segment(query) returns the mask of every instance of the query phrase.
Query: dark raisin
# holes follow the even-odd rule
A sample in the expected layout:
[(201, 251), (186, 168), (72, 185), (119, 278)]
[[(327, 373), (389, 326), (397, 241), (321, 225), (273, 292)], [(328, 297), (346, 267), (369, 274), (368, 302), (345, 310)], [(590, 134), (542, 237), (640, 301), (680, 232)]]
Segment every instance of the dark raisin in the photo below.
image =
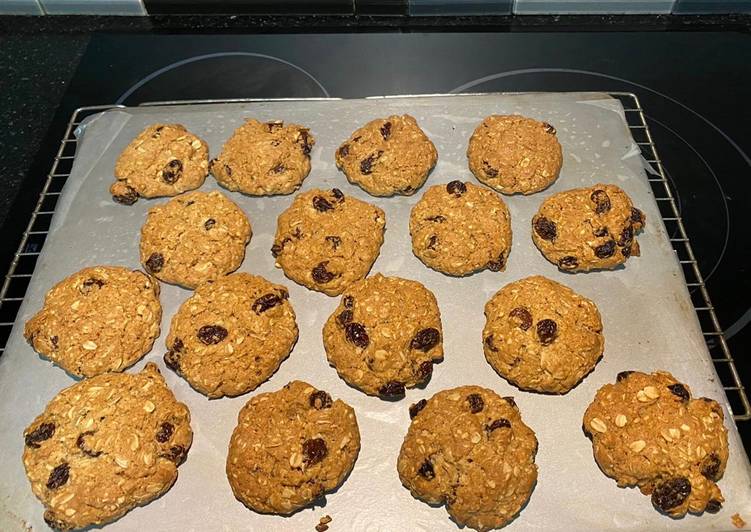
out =
[(555, 240), (557, 235), (556, 224), (552, 221), (540, 215), (534, 222), (534, 228), (539, 237), (544, 240), (551, 241)]
[(427, 249), (435, 250), (438, 242), (438, 237), (435, 235), (431, 235), (429, 238), (428, 244), (426, 245)]
[(42, 423), (37, 428), (25, 435), (25, 445), (29, 447), (36, 448), (40, 447), (39, 443), (48, 440), (54, 435), (56, 427), (54, 423)]
[(417, 369), (416, 376), (419, 382), (424, 382), (428, 380), (432, 376), (433, 368), (433, 362), (429, 360), (421, 363)]
[(162, 453), (160, 456), (164, 457), (178, 465), (182, 463), (185, 459), (187, 455), (187, 450), (183, 446), (177, 445), (170, 447), (170, 449)]
[(550, 319), (543, 319), (538, 322), (536, 327), (537, 333), (539, 340), (542, 345), (548, 345), (552, 343), (555, 339), (557, 335), (557, 326), (556, 322)]
[(609, 197), (607, 193), (603, 190), (596, 190), (591, 193), (590, 197), (591, 201), (595, 203), (595, 210), (596, 214), (602, 214), (608, 212), (611, 208), (611, 202)]
[(126, 185), (125, 188), (126, 189), (124, 193), (118, 194), (113, 195), (113, 200), (118, 203), (125, 205), (132, 205), (137, 201), (139, 196), (135, 189), (131, 187)]
[(184, 345), (183, 341), (179, 338), (176, 338), (172, 345), (172, 350), (179, 351), (177, 352), (182, 352)]
[(343, 192), (340, 189), (336, 188), (332, 188), (331, 191), (332, 196), (340, 203), (344, 201), (345, 196)]
[(575, 257), (571, 256), (563, 256), (558, 262), (558, 267), (563, 270), (572, 270), (578, 267), (578, 261)]
[(48, 489), (53, 490), (58, 488), (66, 484), (69, 479), (69, 470), (70, 472), (69, 464), (64, 462), (53, 469), (50, 474), (47, 481), (46, 486)]
[(510, 311), (509, 316), (511, 318), (513, 318), (518, 321), (518, 327), (523, 330), (527, 330), (531, 327), (533, 319), (531, 314), (526, 308), (522, 307), (516, 307)]
[(703, 476), (711, 480), (718, 480), (721, 467), (721, 461), (719, 457), (716, 453), (710, 453), (704, 460), (702, 464), (701, 473)]
[(427, 218), (428, 221), (436, 222), (438, 223), (442, 223), (446, 221), (446, 219), (444, 216), (440, 215), (435, 215), (437, 216), (432, 216)]
[(468, 395), (466, 399), (468, 403), (470, 411), (473, 413), (477, 413), (481, 412), (484, 408), (484, 401), (482, 397), (478, 394), (473, 393), (473, 394)]
[(57, 349), (58, 347), (59, 342), (59, 338), (57, 335), (53, 335), (55, 336), (50, 337), (50, 341), (53, 347), (53, 349)]
[(278, 295), (273, 293), (263, 295), (255, 300), (251, 307), (252, 311), (259, 315), (264, 312), (282, 303), (283, 299)]
[(493, 352), (498, 352), (498, 349), (494, 344), (493, 340), (495, 335), (491, 334), (484, 338), (484, 343), (488, 350), (492, 351)]
[(349, 146), (348, 144), (344, 144), (339, 147), (338, 151), (338, 155), (343, 158), (348, 156), (349, 152)]
[(629, 224), (622, 232), (618, 241), (618, 246), (623, 247), (630, 247), (633, 240), (633, 227)]
[(325, 261), (320, 263), (312, 269), (312, 277), (315, 282), (321, 284), (325, 284), (329, 282), (334, 279), (336, 275), (333, 273), (328, 271), (326, 267), (329, 261)]
[(172, 436), (174, 432), (174, 427), (171, 423), (167, 422), (163, 422), (155, 436), (156, 441), (160, 443), (166, 443)]
[(505, 257), (502, 253), (496, 260), (492, 260), (487, 263), (487, 267), (490, 271), (497, 272), (502, 271), (505, 266)]
[(92, 291), (93, 287), (102, 288), (105, 284), (105, 282), (99, 279), (94, 278), (90, 278), (85, 280), (82, 284), (80, 291), (84, 295), (88, 294)]
[(218, 344), (227, 337), (228, 333), (227, 329), (219, 325), (205, 325), (200, 328), (197, 333), (198, 338), (203, 344), (208, 345)]
[(391, 122), (386, 122), (380, 127), (380, 132), (384, 140), (388, 140), (391, 135), (391, 130), (392, 126)]
[(342, 327), (344, 327), (352, 321), (353, 317), (353, 310), (345, 309), (337, 316), (336, 320), (338, 324)]
[(543, 122), (544, 131), (549, 134), (554, 135), (556, 134), (556, 130), (555, 127), (548, 123)]
[(690, 398), (690, 394), (684, 385), (680, 383), (676, 383), (668, 386), (669, 389), (672, 394), (680, 398), (684, 402), (688, 402)]
[(176, 372), (180, 372), (180, 360), (181, 356), (179, 352), (173, 349), (171, 349), (165, 353), (163, 358), (165, 363), (167, 367)]
[(216, 220), (212, 218), (208, 218), (204, 223), (204, 229), (208, 231), (209, 230), (215, 226), (216, 222)]
[(483, 161), (482, 163), (483, 169), (483, 171), (488, 178), (494, 178), (498, 176), (499, 172), (499, 171), (491, 166), (487, 161)]
[(458, 180), (453, 180), (446, 185), (447, 192), (456, 196), (454, 197), (459, 197), (465, 193), (467, 189), (466, 184)]
[(511, 426), (510, 421), (505, 418), (500, 418), (493, 421), (488, 425), (486, 426), (486, 430), (489, 434), (498, 429), (505, 428), (510, 428)]
[(275, 166), (271, 168), (269, 172), (273, 174), (279, 174), (283, 173), (286, 169), (286, 168), (283, 163), (279, 162)]
[(283, 127), (285, 122), (281, 121), (276, 121), (274, 122), (269, 122), (265, 123), (266, 126), (268, 130), (268, 132), (272, 132), (278, 129), (284, 128)]
[(326, 392), (322, 390), (317, 390), (309, 395), (309, 403), (311, 407), (317, 410), (327, 409), (332, 407), (333, 402), (332, 397)]
[(157, 273), (161, 271), (164, 265), (164, 258), (162, 254), (155, 252), (150, 255), (145, 263), (145, 267), (152, 273)]
[(412, 404), (409, 408), (409, 413), (410, 419), (414, 419), (425, 407), (427, 405), (427, 401), (425, 399), (421, 399), (416, 403)]
[(345, 295), (347, 296), (344, 296), (342, 301), (345, 308), (350, 309), (354, 308), (354, 300), (353, 296), (349, 295)]
[(46, 510), (44, 514), (43, 518), (45, 522), (51, 529), (56, 530), (69, 530), (73, 527), (66, 522), (55, 517), (54, 513), (50, 510)]
[(632, 255), (631, 254), (632, 251), (630, 246), (626, 246), (628, 247), (623, 247), (621, 251), (623, 256), (626, 258), (628, 258)]
[(691, 492), (691, 485), (688, 479), (684, 477), (677, 477), (666, 481), (658, 485), (654, 490), (651, 497), (652, 502), (655, 507), (660, 510), (665, 511), (678, 507), (688, 498)]
[(232, 175), (232, 171), (231, 167), (225, 164), (224, 167), (224, 169), (228, 177), (231, 177)]
[(371, 174), (373, 170), (373, 166), (383, 153), (384, 152), (380, 150), (371, 154), (360, 162), (360, 170), (363, 175), (367, 175)]
[(362, 324), (355, 322), (348, 322), (345, 327), (345, 335), (347, 340), (356, 346), (364, 349), (368, 347), (369, 343), (369, 337), (364, 326)]
[(514, 408), (517, 408), (517, 405), (513, 397), (511, 396), (504, 396), (506, 397), (502, 397), (508, 404)]
[(644, 218), (644, 216), (642, 212), (638, 209), (632, 206), (630, 220), (633, 224), (639, 225), (637, 224), (643, 224)]
[(329, 201), (323, 197), (318, 195), (313, 198), (312, 202), (313, 206), (317, 211), (322, 212), (328, 211), (333, 209), (333, 207)]
[(435, 478), (435, 472), (432, 463), (426, 458), (417, 471), (419, 475), (426, 479), (431, 480)]
[(183, 163), (179, 160), (175, 159), (167, 163), (162, 172), (162, 177), (163, 181), (169, 184), (172, 184), (179, 180), (182, 175), (183, 169)]
[(327, 236), (326, 235), (325, 240), (331, 244), (333, 249), (335, 250), (340, 246), (342, 241), (340, 237), (336, 236)]
[(410, 343), (410, 348), (426, 352), (436, 346), (440, 341), (440, 334), (438, 330), (434, 328), (425, 328), (416, 333)]
[(604, 237), (608, 235), (609, 233), (607, 227), (601, 227), (594, 230), (593, 231), (593, 235), (596, 237)]
[(390, 381), (385, 384), (379, 389), (379, 395), (383, 397), (397, 397), (405, 395), (405, 387), (403, 383), (396, 381)]
[(315, 465), (325, 459), (328, 453), (327, 445), (322, 438), (314, 438), (305, 441), (302, 447), (304, 463), (309, 466)]
[(715, 499), (712, 499), (707, 502), (706, 508), (705, 506), (705, 511), (712, 514), (718, 513), (721, 509), (722, 508), (722, 504), (719, 500)]
[(271, 252), (273, 257), (275, 258), (279, 256), (283, 250), (286, 243), (293, 241), (288, 237), (284, 237), (281, 242), (282, 243), (272, 245)]
[(618, 373), (616, 378), (617, 382), (620, 382), (624, 380), (634, 373), (634, 371), (630, 370), (626, 370), (628, 371), (623, 371)]
[(102, 451), (95, 451), (89, 448), (86, 443), (86, 437), (93, 435), (96, 431), (87, 431), (82, 433), (78, 436), (76, 441), (76, 445), (81, 451), (84, 455), (94, 458), (100, 456), (102, 453)]
[(595, 254), (598, 258), (603, 259), (611, 257), (616, 251), (616, 244), (614, 240), (608, 240), (603, 244), (595, 248), (594, 251)]
[(301, 145), (302, 151), (304, 155), (309, 155), (312, 149), (312, 143), (310, 142), (310, 138), (309, 134), (307, 130), (301, 130), (299, 140), (301, 140)]

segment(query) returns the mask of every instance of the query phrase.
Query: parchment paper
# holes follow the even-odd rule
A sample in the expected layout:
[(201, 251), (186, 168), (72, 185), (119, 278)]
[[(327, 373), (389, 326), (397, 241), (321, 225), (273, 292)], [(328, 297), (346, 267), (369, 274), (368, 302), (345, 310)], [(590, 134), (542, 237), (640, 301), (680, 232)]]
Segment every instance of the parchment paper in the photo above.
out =
[[(322, 325), (338, 301), (288, 281), (269, 254), (278, 214), (291, 203), (292, 197), (253, 198), (227, 193), (250, 217), (254, 234), (241, 269), (288, 286), (300, 329), (300, 342), (276, 374), (253, 393), (238, 398), (209, 401), (163, 365), (162, 357), (170, 318), (191, 292), (162, 284), (163, 332), (153, 348), (131, 371), (139, 371), (148, 360), (157, 362), (178, 399), (190, 406), (195, 442), (173, 488), (161, 498), (108, 526), (113, 530), (312, 530), (322, 515), (332, 515), (331, 531), (432, 531), (457, 529), (445, 510), (416, 501), (400, 483), (395, 469), (398, 451), (409, 424), (408, 405), (448, 387), (473, 383), (516, 398), (524, 419), (539, 438), (539, 480), (528, 504), (507, 530), (732, 529), (730, 516), (737, 512), (751, 522), (751, 497), (749, 464), (702, 337), (681, 270), (662, 223), (640, 157), (626, 125), (620, 103), (602, 93), (567, 94), (486, 95), (331, 101), (293, 101), (112, 110), (96, 116), (85, 124), (72, 175), (67, 182), (19, 317), (0, 365), (0, 530), (45, 529), (42, 506), (33, 496), (22, 467), (23, 430), (57, 392), (74, 383), (66, 373), (36, 355), (22, 338), (23, 323), (40, 308), (45, 292), (58, 280), (88, 265), (109, 264), (138, 268), (139, 231), (149, 208), (166, 200), (141, 200), (129, 207), (113, 204), (108, 192), (116, 156), (143, 127), (154, 122), (180, 122), (209, 143), (212, 158), (244, 118), (291, 121), (310, 126), (317, 141), (312, 153), (312, 172), (301, 188), (333, 187), (382, 207), (388, 216), (385, 243), (372, 271), (419, 280), (435, 293), (443, 315), (445, 362), (437, 365), (428, 388), (408, 390), (404, 400), (392, 403), (369, 397), (345, 384), (326, 362), (321, 336)], [(464, 154), (470, 133), (483, 117), (492, 113), (520, 113), (554, 124), (563, 147), (564, 163), (560, 178), (547, 190), (528, 197), (505, 197), (513, 221), (513, 247), (505, 273), (484, 272), (458, 280), (427, 269), (411, 252), (408, 213), (425, 189), (410, 197), (374, 198), (348, 183), (332, 162), (334, 150), (354, 129), (372, 118), (406, 112), (413, 114), (438, 148), (439, 160), (426, 185), (472, 179)], [(580, 430), (583, 413), (599, 386), (614, 381), (617, 371), (666, 369), (691, 386), (694, 395), (714, 397), (725, 405), (731, 452), (727, 471), (719, 484), (727, 500), (720, 514), (674, 520), (660, 515), (637, 489), (620, 489), (596, 467), (590, 442)], [(239, 410), (252, 394), (276, 390), (292, 379), (303, 379), (355, 407), (362, 436), (362, 449), (352, 474), (338, 491), (327, 496), (325, 507), (307, 508), (287, 518), (253, 513), (234, 499), (224, 473), (227, 446)], [(520, 392), (497, 375), (484, 360), (481, 341), (484, 303), (504, 284), (532, 274), (542, 274), (563, 283), (596, 302), (604, 319), (605, 356), (584, 382), (563, 397)], [(572, 275), (562, 273), (544, 259), (531, 241), (529, 221), (541, 202), (551, 194), (600, 181), (620, 185), (647, 215), (646, 228), (639, 238), (642, 255), (616, 271)], [(202, 190), (219, 188), (209, 176)]]

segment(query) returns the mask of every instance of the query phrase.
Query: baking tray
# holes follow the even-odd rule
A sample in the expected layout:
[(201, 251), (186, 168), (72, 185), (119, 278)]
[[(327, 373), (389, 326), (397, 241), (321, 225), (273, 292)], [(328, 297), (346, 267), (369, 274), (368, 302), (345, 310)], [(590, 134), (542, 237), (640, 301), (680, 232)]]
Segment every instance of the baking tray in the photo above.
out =
[[(326, 497), (326, 505), (307, 508), (288, 518), (252, 513), (234, 499), (224, 474), (226, 451), (238, 411), (250, 396), (209, 401), (165, 367), (161, 358), (170, 318), (191, 292), (162, 284), (163, 330), (152, 351), (130, 371), (139, 371), (147, 361), (156, 361), (179, 400), (190, 406), (195, 439), (175, 486), (163, 497), (108, 526), (113, 530), (311, 530), (323, 514), (332, 515), (331, 530), (455, 530), (444, 509), (431, 507), (415, 499), (400, 484), (396, 470), (397, 452), (409, 424), (408, 405), (439, 390), (463, 384), (478, 384), (515, 397), (526, 423), (537, 433), (539, 479), (529, 503), (507, 530), (732, 529), (731, 514), (751, 515), (751, 470), (704, 338), (682, 269), (649, 182), (651, 169), (630, 131), (621, 101), (603, 93), (539, 93), (408, 97), (355, 100), (290, 100), (118, 108), (92, 115), (77, 127), (75, 153), (66, 153), (64, 145), (57, 159), (73, 163), (69, 175), (58, 195), (49, 231), (0, 364), (0, 469), (5, 477), (0, 488), (0, 529), (44, 529), (42, 505), (33, 497), (21, 465), (22, 431), (59, 390), (73, 383), (66, 374), (35, 354), (22, 338), (23, 323), (40, 307), (45, 293), (57, 280), (87, 265), (112, 264), (138, 268), (138, 233), (149, 207), (167, 200), (142, 200), (129, 208), (112, 203), (108, 190), (116, 156), (141, 129), (153, 122), (180, 122), (207, 141), (214, 157), (229, 134), (247, 118), (292, 121), (310, 126), (317, 142), (311, 155), (313, 170), (301, 188), (333, 187), (382, 207), (387, 216), (386, 240), (372, 271), (418, 279), (435, 293), (442, 311), (445, 356), (426, 389), (408, 390), (405, 400), (386, 403), (347, 386), (326, 363), (320, 329), (338, 301), (294, 284), (276, 269), (270, 251), (277, 215), (291, 203), (291, 197), (254, 198), (228, 193), (249, 215), (255, 232), (241, 269), (286, 285), (299, 320), (300, 338), (295, 350), (274, 376), (253, 393), (276, 390), (291, 379), (303, 379), (355, 407), (362, 436), (362, 450), (351, 475), (340, 489)], [(471, 177), (466, 165), (465, 146), (476, 124), (489, 113), (519, 113), (555, 124), (565, 154), (561, 177), (546, 191), (527, 197), (504, 197), (511, 213), (514, 243), (505, 273), (484, 272), (457, 280), (425, 268), (412, 254), (408, 229), (408, 212), (420, 196), (374, 199), (346, 181), (333, 164), (333, 150), (358, 126), (375, 117), (404, 112), (414, 115), (438, 148), (439, 161), (425, 186)], [(581, 433), (581, 416), (598, 388), (625, 369), (667, 370), (691, 386), (693, 393), (719, 399), (726, 411), (731, 453), (726, 473), (720, 484), (727, 501), (719, 514), (673, 520), (658, 514), (636, 489), (620, 489), (600, 472), (593, 459), (590, 441)], [(561, 282), (596, 302), (604, 319), (605, 355), (592, 374), (565, 397), (520, 392), (498, 376), (484, 361), (481, 340), (484, 302), (504, 284), (537, 272)], [(642, 255), (620, 270), (573, 275), (562, 273), (545, 260), (530, 241), (530, 220), (540, 203), (553, 193), (602, 181), (620, 185), (647, 215), (647, 226), (639, 238)], [(219, 189), (211, 177), (201, 189)]]

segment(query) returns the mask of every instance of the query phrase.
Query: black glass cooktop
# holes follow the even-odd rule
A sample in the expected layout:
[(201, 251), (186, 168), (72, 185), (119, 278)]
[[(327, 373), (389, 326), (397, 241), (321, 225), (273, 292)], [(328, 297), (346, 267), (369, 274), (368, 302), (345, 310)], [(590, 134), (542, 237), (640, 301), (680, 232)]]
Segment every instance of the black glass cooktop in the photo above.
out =
[[(503, 91), (633, 91), (640, 98), (675, 194), (701, 270), (743, 377), (751, 376), (751, 363), (746, 355), (751, 345), (751, 278), (748, 265), (751, 255), (746, 218), (751, 207), (751, 137), (747, 133), (751, 117), (746, 99), (751, 81), (751, 36), (732, 33), (631, 33), (485, 33), (286, 35), (245, 36), (223, 35), (147, 35), (97, 36), (92, 41), (65, 98), (59, 116), (67, 117), (73, 108), (84, 105), (118, 103), (134, 105), (147, 101), (264, 97), (359, 97), (368, 95)], [(740, 425), (747, 448), (751, 447), (750, 423)]]

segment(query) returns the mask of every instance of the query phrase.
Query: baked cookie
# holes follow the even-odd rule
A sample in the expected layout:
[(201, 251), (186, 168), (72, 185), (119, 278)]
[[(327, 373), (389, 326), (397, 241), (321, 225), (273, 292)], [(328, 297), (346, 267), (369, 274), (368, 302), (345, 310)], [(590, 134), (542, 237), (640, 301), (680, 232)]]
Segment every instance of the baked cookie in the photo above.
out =
[(193, 192), (182, 195), (151, 209), (141, 230), (140, 259), (147, 270), (163, 282), (194, 288), (202, 282), (215, 279), (235, 270), (240, 266), (245, 254), (245, 248), (250, 240), (252, 232), (249, 220), (239, 207), (220, 192)]
[(312, 290), (319, 291), (331, 296), (339, 295), (352, 283), (365, 277), (378, 256), (383, 241), (385, 228), (385, 213), (380, 208), (346, 195), (336, 188), (329, 191), (314, 189), (298, 194), (291, 205), (278, 218), (276, 234), (271, 251), (276, 260), (277, 267), (281, 267), (288, 278)]
[(426, 266), (449, 275), (463, 276), (486, 268), (496, 272), (504, 270), (511, 249), (512, 239), (510, 214), (502, 199), (495, 193), (481, 187), (459, 181), (452, 181), (448, 184), (435, 185), (429, 188), (412, 210), (409, 221), (413, 252)]
[(439, 392), (427, 401), (423, 399), (409, 408), (412, 421), (400, 451), (397, 467), (401, 481), (415, 497), (433, 505), (445, 504), (450, 515), (460, 525), (483, 531), (504, 526), (518, 514), (529, 498), (537, 480), (537, 467), (535, 463), (537, 440), (533, 431), (523, 423), (513, 398), (499, 396), (491, 390), (477, 386), (464, 386)]
[(67, 530), (99, 525), (115, 520), (137, 506), (146, 504), (162, 495), (173, 485), (178, 475), (177, 469), (186, 457), (192, 441), (189, 411), (185, 405), (177, 401), (154, 363), (148, 363), (139, 374), (103, 374), (80, 382), (60, 392), (24, 432), (23, 463), (34, 494), (45, 505), (44, 519), (52, 529)]
[(427, 382), (432, 374), (434, 362), (443, 358), (441, 318), (437, 302), (433, 294), (419, 282), (377, 274), (353, 284), (346, 290), (338, 307), (326, 322), (323, 331), (323, 340), (329, 362), (346, 382), (369, 394), (384, 397), (403, 397), (405, 389)]
[(114, 266), (96, 266), (81, 270), (60, 281), (46, 294), (43, 308), (25, 324), (24, 335), (34, 350), (77, 377), (91, 377), (102, 373), (122, 371), (142, 358), (152, 347), (155, 339), (159, 336), (162, 312), (159, 297), (159, 286), (156, 280), (142, 272)]
[(281, 121), (264, 123), (251, 118), (237, 129), (224, 145), (219, 156), (211, 161), (210, 170), (212, 174), (222, 186), (231, 191), (236, 191), (255, 196), (289, 194), (299, 188), (311, 169), (310, 154), (315, 141), (307, 128), (296, 124), (285, 124)]
[(165, 196), (174, 196), (186, 191), (198, 188), (203, 184), (208, 172), (208, 144), (188, 131), (184, 126), (177, 124), (153, 124), (144, 129), (121, 153), (115, 165), (114, 174), (117, 181), (109, 188), (114, 200), (119, 203), (130, 205), (136, 202), (139, 197), (151, 198)]
[(491, 298), (485, 306), (486, 323), (483, 332), (483, 346), (486, 360), (500, 375), (523, 390), (562, 394), (568, 392), (593, 370), (603, 353), (604, 343), (600, 314), (594, 303), (561, 284), (541, 276), (531, 276), (506, 285)]
[(599, 269), (612, 269), (622, 264), (631, 256), (639, 256), (639, 246), (634, 236), (645, 224), (645, 215), (633, 206), (630, 199), (623, 190), (613, 185), (597, 184), (592, 187), (569, 190), (555, 194), (545, 200), (532, 220), (532, 236), (535, 243), (547, 260), (557, 265), (561, 271), (587, 271)]
[(236, 273), (200, 284), (191, 298), (185, 301), (173, 317), (166, 343), (169, 350), (164, 356), (165, 364), (182, 376), (197, 390), (211, 398), (240, 395), (254, 389), (269, 378), (289, 354), (298, 337), (294, 311), (288, 300), (288, 292), (285, 287), (271, 283), (262, 277), (243, 273)]
[(723, 475), (728, 461), (728, 442), (722, 409), (716, 401), (706, 398), (692, 399), (689, 387), (677, 381), (670, 373), (660, 371), (650, 374), (631, 371), (618, 373), (616, 384), (606, 384), (599, 389), (584, 415), (583, 426), (584, 432), (592, 441), (595, 460), (606, 475), (616, 480), (619, 487), (637, 486), (643, 494), (650, 495), (656, 509), (673, 517), (681, 517), (687, 513), (718, 512), (724, 500), (716, 483)]
[(545, 189), (557, 179), (562, 165), (562, 149), (556, 137), (556, 130), (552, 125), (519, 115), (492, 115), (485, 118), (475, 130), (469, 141), (467, 155), (470, 169), (479, 181), (504, 194), (530, 194)]
[(337, 150), (335, 156), (337, 167), (343, 171), (350, 182), (356, 184), (373, 196), (411, 195), (422, 186), (437, 160), (437, 152), (435, 147), (419, 126), (413, 117), (405, 114), (389, 116), (388, 118), (373, 120), (354, 132)]
[(241, 410), (229, 445), (226, 472), (235, 497), (249, 508), (257, 512), (287, 515), (293, 513), (340, 486), (353, 467), (360, 448), (360, 435), (354, 410), (341, 400), (333, 400), (329, 394), (302, 381), (292, 381), (278, 391), (256, 395)]

